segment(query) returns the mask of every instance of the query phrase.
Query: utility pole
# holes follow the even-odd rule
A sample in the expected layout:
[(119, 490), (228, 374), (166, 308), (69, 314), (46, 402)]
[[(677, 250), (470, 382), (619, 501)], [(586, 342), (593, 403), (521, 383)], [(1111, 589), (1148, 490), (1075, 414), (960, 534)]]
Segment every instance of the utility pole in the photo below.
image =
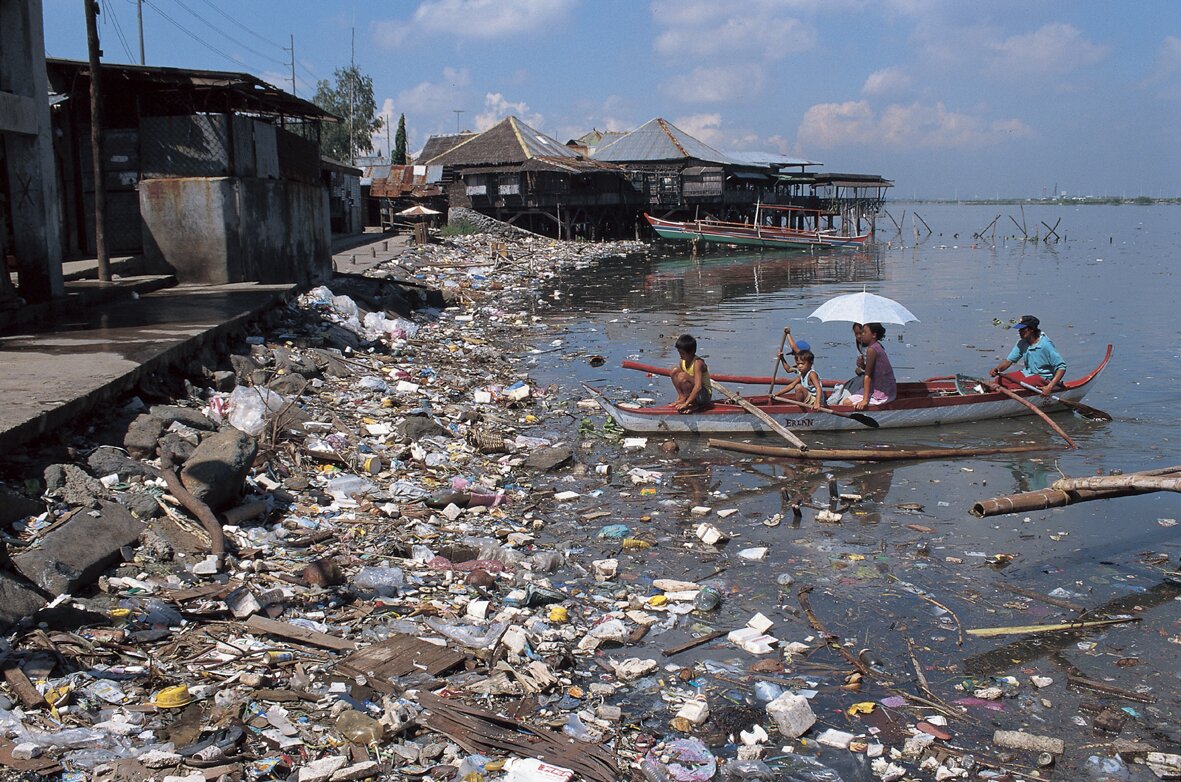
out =
[(143, 27), (142, 0), (137, 0), (137, 13), (139, 33), (140, 62), (141, 66), (146, 64)]
[(290, 47), (288, 50), (291, 55), (291, 81), (292, 89), (291, 91), (292, 95), (296, 95), (296, 69), (295, 65), (294, 42), (293, 34), (290, 34)]
[(457, 109), (452, 111), (456, 114), (456, 133), (458, 134), (461, 132), (460, 127), (460, 114), (465, 113), (464, 110)]
[(355, 164), (354, 142), (355, 124), (355, 104), (356, 82), (355, 53), (355, 26), (352, 29), (350, 63), (350, 102), (348, 146), (349, 150), (349, 165)]
[(99, 280), (103, 282), (111, 282), (110, 258), (107, 252), (105, 238), (105, 184), (101, 132), (101, 123), (100, 54), (97, 26), (98, 0), (83, 0), (85, 6), (90, 72), (91, 139), (95, 190), (94, 195), (96, 248)]
[(390, 123), (387, 118), (385, 125), (387, 140), (387, 150), (389, 159), (391, 166), (393, 163), (393, 150), (392, 146), (390, 142), (390, 132), (389, 127)]

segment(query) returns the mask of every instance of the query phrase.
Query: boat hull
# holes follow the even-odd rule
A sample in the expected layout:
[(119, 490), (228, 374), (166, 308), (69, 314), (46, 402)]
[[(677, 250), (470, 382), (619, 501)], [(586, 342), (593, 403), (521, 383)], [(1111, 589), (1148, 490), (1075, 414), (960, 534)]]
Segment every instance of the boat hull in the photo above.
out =
[(860, 247), (868, 241), (868, 234), (857, 236), (843, 236), (825, 232), (797, 230), (767, 226), (756, 226), (710, 221), (681, 222), (664, 220), (645, 215), (657, 235), (666, 239), (709, 242), (775, 248), (805, 249), (814, 247), (833, 248)]
[[(899, 384), (899, 398), (889, 404), (856, 411), (851, 406), (834, 406), (833, 410), (846, 413), (860, 412), (874, 419), (882, 429), (932, 426), (1031, 415), (1032, 411), (1019, 401), (1001, 393), (959, 394), (952, 380), (931, 380)], [(707, 434), (752, 434), (772, 431), (770, 426), (738, 405), (719, 401), (703, 412), (681, 414), (671, 405), (643, 407), (613, 404), (595, 389), (591, 389), (601, 407), (625, 431), (637, 433)], [(743, 397), (783, 426), (794, 431), (836, 431), (865, 430), (867, 426), (852, 419), (773, 400), (765, 395)], [(1080, 402), (1111, 358), (1110, 344), (1102, 363), (1085, 377), (1069, 382), (1054, 395), (1067, 401)], [(1028, 390), (1016, 390), (1019, 396), (1046, 412), (1068, 410), (1066, 406)]]

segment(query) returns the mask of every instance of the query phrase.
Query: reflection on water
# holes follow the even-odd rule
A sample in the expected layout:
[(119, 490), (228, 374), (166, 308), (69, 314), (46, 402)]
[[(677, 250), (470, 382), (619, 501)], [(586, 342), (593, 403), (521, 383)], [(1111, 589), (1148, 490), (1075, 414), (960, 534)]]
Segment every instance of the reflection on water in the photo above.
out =
[[(679, 453), (661, 454), (653, 442), (640, 453), (600, 443), (582, 458), (614, 462), (619, 476), (633, 463), (665, 473), (654, 497), (643, 499), (621, 480), (596, 499), (657, 544), (647, 552), (621, 552), (621, 569), (638, 589), (651, 577), (708, 578), (726, 597), (726, 615), (680, 623), (645, 652), (686, 639), (684, 635), (762, 612), (776, 622), (776, 636), (796, 641), (812, 634), (780, 576), (816, 587), (811, 604), (833, 632), (873, 648), (899, 682), (913, 669), (904, 642), (913, 637), (940, 693), (954, 700), (951, 686), (967, 675), (1052, 675), (1054, 709), (1036, 714), (1047, 734), (1078, 738), (1071, 718), (1082, 695), (1064, 688), (1066, 674), (1078, 670), (1130, 690), (1147, 679), (1161, 699), (1153, 723), (1177, 733), (1180, 682), (1169, 664), (1117, 669), (1111, 661), (1121, 654), (1159, 661), (1176, 659), (1177, 600), (1161, 571), (1176, 568), (1177, 536), (1167, 522), (1181, 515), (1181, 495), (1163, 492), (984, 520), (972, 519), (966, 511), (976, 500), (1045, 487), (1059, 477), (1181, 464), (1181, 329), (1175, 311), (1179, 293), (1174, 254), (1181, 241), (1181, 211), (1171, 207), (1026, 207), (1026, 223), (1056, 225), (1066, 240), (1056, 246), (1021, 242), (999, 234), (995, 243), (969, 238), (1004, 208), (922, 205), (922, 216), (935, 232), (916, 247), (906, 235), (861, 254), (728, 254), (620, 259), (564, 274), (554, 283), (562, 295), (556, 301), (543, 290), (545, 331), (530, 375), (540, 384), (557, 383), (571, 400), (580, 397), (580, 381), (602, 388), (612, 397), (669, 398), (669, 380), (619, 368), (624, 359), (672, 367), (676, 335), (693, 332), (713, 373), (769, 375), (785, 325), (811, 343), (822, 377), (847, 377), (856, 358), (847, 323), (819, 323), (807, 315), (832, 296), (866, 289), (901, 301), (922, 321), (888, 328), (885, 347), (901, 380), (963, 373), (981, 376), (1009, 351), (1017, 335), (1005, 326), (1027, 312), (1037, 315), (1077, 377), (1099, 364), (1108, 342), (1115, 344), (1113, 361), (1085, 402), (1114, 414), (1111, 423), (1061, 413), (1054, 418), (1081, 447), (1067, 452), (1039, 420), (1031, 417), (920, 429), (807, 434), (814, 447), (959, 447), (1044, 443), (1045, 452), (944, 461), (862, 464), (748, 458), (706, 448), (704, 438), (678, 437)], [(1062, 589), (1088, 608), (1137, 611), (1143, 622), (1097, 632), (1020, 641), (971, 639), (958, 646), (955, 622), (918, 595), (927, 595), (952, 608), (965, 628), (1050, 622), (1060, 609), (998, 593), (1002, 581), (1044, 594)], [(733, 536), (730, 544), (708, 551), (693, 542), (694, 505), (713, 509), (707, 517)], [(817, 524), (814, 509), (828, 507), (828, 474), (835, 476), (839, 492), (864, 498), (846, 505), (840, 524)], [(678, 663), (707, 660), (749, 665), (750, 657), (721, 642), (678, 656)], [(817, 698), (817, 713), (843, 711), (851, 700), (830, 677)], [(1025, 701), (1007, 701), (1003, 727), (1017, 727)], [(736, 553), (747, 547), (767, 547), (766, 559), (747, 562)], [(1170, 554), (1169, 566), (1153, 566), (1141, 555), (1147, 551)], [(872, 779), (865, 769), (849, 769), (847, 779)], [(841, 666), (840, 658), (818, 654), (811, 660)], [(606, 356), (606, 365), (590, 366), (589, 355)]]

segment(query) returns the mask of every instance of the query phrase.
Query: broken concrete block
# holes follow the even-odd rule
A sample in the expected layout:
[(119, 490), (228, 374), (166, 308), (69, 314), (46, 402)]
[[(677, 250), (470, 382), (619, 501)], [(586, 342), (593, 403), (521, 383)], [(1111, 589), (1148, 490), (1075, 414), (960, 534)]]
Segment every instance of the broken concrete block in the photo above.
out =
[(194, 409), (173, 405), (155, 405), (150, 408), (150, 415), (161, 421), (162, 425), (166, 428), (176, 421), (198, 430), (211, 431), (216, 429), (215, 424), (199, 411)]
[(333, 773), (330, 778), (330, 782), (352, 782), (378, 776), (381, 769), (380, 764), (375, 761), (365, 761), (343, 768)]
[(49, 601), (40, 594), (29, 584), (22, 579), (0, 570), (0, 627), (6, 628), (35, 613)]
[(342, 769), (347, 763), (347, 758), (343, 756), (330, 756), (307, 763), (299, 769), (297, 778), (299, 782), (327, 782), (334, 773)]
[(101, 502), (98, 512), (81, 511), (76, 513), (66, 522), (42, 535), (38, 546), (18, 553), (13, 558), (14, 565), (21, 574), (50, 594), (72, 593), (96, 580), (107, 567), (121, 558), (120, 547), (133, 545), (146, 527), (119, 504), (111, 502)]
[(523, 468), (544, 471), (551, 471), (571, 461), (573, 454), (572, 450), (567, 446), (556, 446), (539, 448), (528, 456), (523, 463)]
[(146, 413), (140, 415), (132, 421), (124, 438), (124, 446), (132, 457), (139, 459), (151, 458), (155, 457), (157, 444), (165, 425), (160, 419)]
[(816, 721), (816, 717), (807, 699), (794, 693), (786, 692), (766, 705), (767, 713), (775, 722), (781, 734), (789, 738), (797, 738), (809, 730)]
[(993, 737), (993, 744), (1001, 748), (1024, 750), (1036, 752), (1048, 752), (1055, 755), (1060, 755), (1066, 750), (1063, 739), (1042, 736), (1021, 731), (1014, 731), (996, 730)]
[(190, 492), (216, 512), (230, 506), (239, 496), (244, 481), (257, 453), (257, 442), (254, 437), (228, 426), (203, 440), (186, 462), (180, 474), (181, 481)]

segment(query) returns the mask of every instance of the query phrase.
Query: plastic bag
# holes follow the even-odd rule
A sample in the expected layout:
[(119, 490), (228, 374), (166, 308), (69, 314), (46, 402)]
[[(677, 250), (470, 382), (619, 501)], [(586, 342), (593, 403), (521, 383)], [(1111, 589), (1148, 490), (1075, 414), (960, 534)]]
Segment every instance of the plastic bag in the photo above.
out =
[(448, 638), (466, 646), (479, 649), (491, 648), (500, 638), (509, 627), (509, 622), (498, 622), (485, 627), (455, 623), (447, 623), (429, 618), (425, 623), (436, 631)]
[(361, 590), (373, 592), (380, 596), (388, 597), (397, 595), (404, 582), (404, 575), (402, 569), (395, 567), (379, 567), (371, 566), (362, 568), (353, 579), (352, 583)]
[(258, 387), (237, 386), (230, 395), (228, 420), (230, 424), (241, 431), (257, 437), (265, 430), (267, 419), (285, 405), (286, 401), (283, 396), (269, 389)]

